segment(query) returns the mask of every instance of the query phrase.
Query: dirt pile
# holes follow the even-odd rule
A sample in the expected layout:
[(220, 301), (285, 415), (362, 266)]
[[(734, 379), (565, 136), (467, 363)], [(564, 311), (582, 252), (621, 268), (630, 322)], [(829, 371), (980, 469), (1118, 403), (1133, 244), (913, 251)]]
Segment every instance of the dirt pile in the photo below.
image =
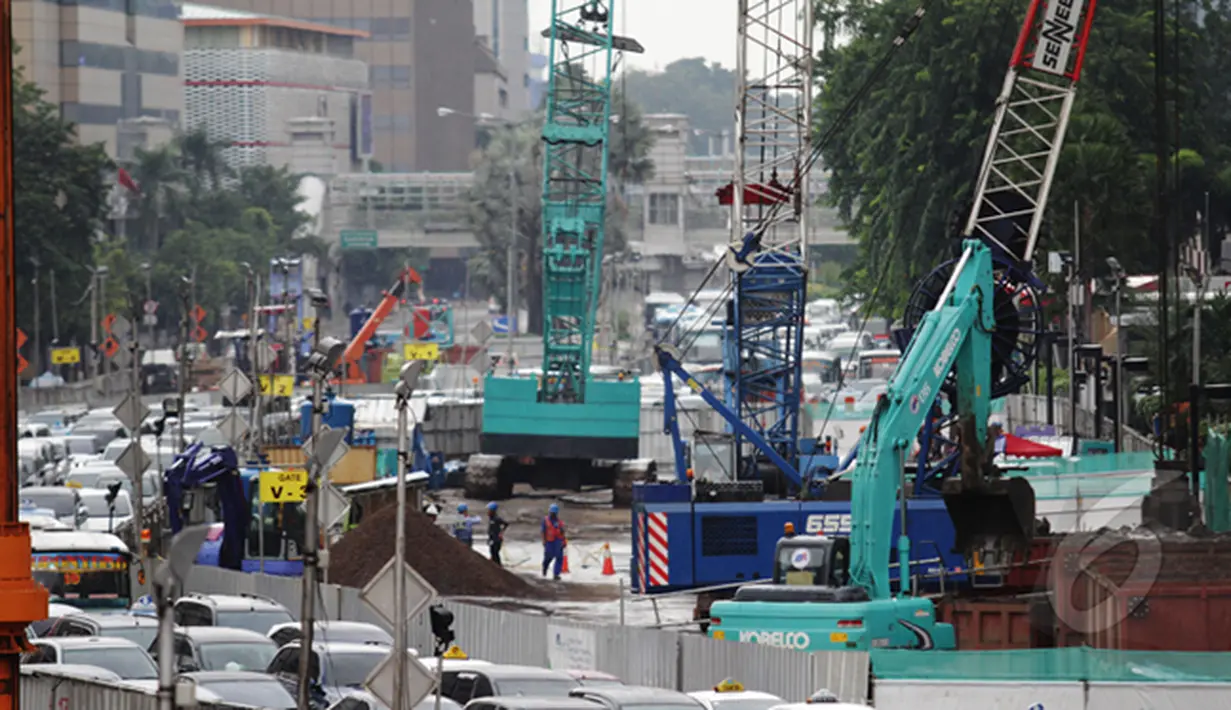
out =
[[(406, 557), (408, 564), (444, 596), (480, 596), (526, 598), (537, 596), (539, 591), (526, 580), (497, 566), (485, 557), (459, 542), (420, 512), (407, 510), (406, 519)], [(366, 517), (358, 527), (350, 531), (331, 548), (329, 582), (361, 589), (375, 576), (395, 553), (396, 507), (391, 504)], [(476, 528), (476, 539), (483, 534), (483, 528)]]

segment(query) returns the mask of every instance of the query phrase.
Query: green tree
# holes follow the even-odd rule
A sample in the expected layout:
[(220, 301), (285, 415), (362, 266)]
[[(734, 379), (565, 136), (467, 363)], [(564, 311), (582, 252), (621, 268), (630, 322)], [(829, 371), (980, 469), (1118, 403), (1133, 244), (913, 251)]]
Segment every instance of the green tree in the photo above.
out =
[(44, 100), (44, 92), (15, 68), (13, 77), (14, 129), (15, 238), (17, 323), (32, 339), (34, 335), (34, 287), (31, 278), (35, 261), (42, 276), (39, 281), (40, 317), (39, 331), (44, 344), (50, 341), (53, 333), (48, 272), (55, 270), (60, 341), (87, 343), (90, 327), (87, 309), (72, 306), (89, 283), (93, 240), (106, 213), (106, 199), (109, 185), (104, 178), (111, 163), (100, 145), (82, 146), (75, 141), (74, 126), (60, 117), (58, 107)]
[[(839, 139), (830, 144), (822, 157), (831, 174), (829, 196), (861, 248), (848, 274), (850, 290), (865, 294), (883, 280), (880, 311), (896, 314), (915, 283), (956, 247), (954, 220), (970, 197), (1002, 80), (1023, 13), (1021, 3), (1004, 0), (959, 0), (932, 7), (911, 42), (892, 60), (884, 79), (865, 97)], [(1098, 275), (1106, 256), (1115, 254), (1128, 270), (1156, 271), (1159, 250), (1150, 248), (1150, 195), (1153, 188), (1152, 130), (1152, 2), (1133, 0), (1098, 8), (1069, 133), (1058, 169), (1040, 250), (1069, 247), (1073, 232), (1073, 202), (1080, 203), (1083, 275)], [(1231, 47), (1227, 3), (1206, 4), (1205, 28), (1196, 27), (1196, 0), (1180, 0), (1182, 57), (1178, 70), (1179, 101), (1183, 110), (1178, 158), (1181, 167), (1180, 234), (1190, 234), (1196, 211), (1207, 189), (1218, 206), (1214, 234), (1226, 230), (1230, 156), (1225, 148), (1231, 126), (1226, 71)], [(903, 21), (914, 9), (914, 0), (891, 0), (852, 12), (853, 41), (821, 55), (818, 124), (824, 130), (865, 81)]]
[(708, 152), (708, 142), (711, 136), (732, 131), (732, 114), (735, 98), (735, 74), (718, 63), (698, 57), (680, 59), (670, 63), (660, 73), (634, 69), (627, 71), (620, 84), (632, 103), (636, 103), (650, 113), (678, 113), (688, 115), (691, 126), (701, 132), (690, 139), (690, 153), (701, 154)]

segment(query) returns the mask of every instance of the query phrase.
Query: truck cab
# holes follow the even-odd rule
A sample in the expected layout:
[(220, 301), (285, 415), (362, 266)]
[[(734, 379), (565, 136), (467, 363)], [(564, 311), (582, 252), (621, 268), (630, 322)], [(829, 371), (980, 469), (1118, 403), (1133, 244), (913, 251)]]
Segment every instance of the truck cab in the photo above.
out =
[(867, 650), (874, 648), (955, 649), (954, 627), (936, 622), (934, 605), (926, 599), (903, 596), (873, 604), (865, 589), (849, 585), (850, 539), (817, 535), (780, 538), (776, 546), (773, 583), (741, 586), (731, 601), (716, 601), (710, 609), (710, 637), (808, 651), (831, 650)]

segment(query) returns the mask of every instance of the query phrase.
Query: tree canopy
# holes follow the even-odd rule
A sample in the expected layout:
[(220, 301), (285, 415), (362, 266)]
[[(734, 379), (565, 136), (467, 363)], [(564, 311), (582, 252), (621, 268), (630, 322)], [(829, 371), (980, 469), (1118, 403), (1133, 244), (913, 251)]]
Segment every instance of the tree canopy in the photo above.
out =
[(692, 127), (702, 132), (690, 139), (690, 151), (694, 154), (706, 153), (710, 136), (725, 132), (729, 135), (733, 129), (735, 86), (735, 74), (718, 63), (699, 57), (680, 59), (670, 63), (660, 72), (629, 69), (621, 82), (630, 99), (638, 104), (648, 113), (679, 113), (688, 115)]
[[(111, 162), (101, 147), (76, 145), (73, 125), (61, 119), (58, 108), (44, 99), (44, 92), (24, 76), (20, 67), (15, 67), (13, 79), (14, 118), (15, 254), (17, 273), (21, 275), (16, 282), (17, 325), (34, 338), (34, 268), (44, 275), (39, 283), (39, 293), (49, 294), (49, 272), (55, 271), (59, 293), (59, 330), (62, 342), (85, 342), (89, 333), (88, 309), (67, 307), (80, 297), (81, 289), (90, 279), (92, 240), (107, 207), (104, 174)], [(52, 340), (51, 304), (44, 299), (41, 310), (41, 335), (45, 342)]]
[[(885, 76), (858, 105), (850, 123), (822, 156), (831, 173), (829, 196), (859, 245), (859, 256), (847, 275), (850, 291), (867, 295), (879, 279), (884, 283), (877, 310), (895, 314), (916, 282), (956, 249), (954, 217), (970, 197), (999, 91), (1027, 4), (1018, 0), (957, 0), (931, 6), (916, 34), (892, 61)], [(1090, 277), (1104, 270), (1105, 257), (1114, 254), (1131, 273), (1157, 271), (1160, 249), (1150, 247), (1154, 164), (1152, 2), (1130, 0), (1126, 3), (1098, 5), (1074, 112), (1050, 200), (1047, 223), (1038, 250), (1068, 249), (1073, 237), (1074, 201), (1079, 205), (1082, 273)], [(1215, 241), (1231, 222), (1231, 70), (1231, 5), (1222, 0), (1213, 3), (1181, 0), (1175, 73), (1179, 108), (1179, 149), (1171, 153), (1179, 171), (1178, 234), (1192, 234), (1206, 191), (1211, 195)], [(876, 5), (851, 4), (843, 23), (853, 33), (849, 44), (821, 53), (818, 125), (823, 131), (871, 73), (904, 20), (915, 10), (916, 0), (889, 0)]]

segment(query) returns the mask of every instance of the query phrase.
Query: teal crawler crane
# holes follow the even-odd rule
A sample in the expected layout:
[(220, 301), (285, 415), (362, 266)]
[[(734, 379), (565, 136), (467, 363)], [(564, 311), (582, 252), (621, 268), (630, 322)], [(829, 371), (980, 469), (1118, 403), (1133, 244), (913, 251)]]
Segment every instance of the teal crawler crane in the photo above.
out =
[(612, 123), (611, 78), (618, 53), (644, 51), (636, 41), (614, 35), (614, 3), (609, 0), (552, 0), (552, 24), (543, 34), (550, 39), (550, 78), (542, 136), (544, 144), (542, 205), (543, 365), (537, 373), (493, 372), (486, 376), (480, 452), (469, 459), (464, 485), (468, 498), (508, 499), (515, 483), (528, 483), (540, 488), (578, 489), (586, 485), (611, 486), (616, 504), (629, 501), (633, 480), (648, 473), (650, 462), (638, 461), (640, 382), (633, 372), (591, 373), (591, 361), (599, 299), (608, 193), (607, 179), (610, 129)]

